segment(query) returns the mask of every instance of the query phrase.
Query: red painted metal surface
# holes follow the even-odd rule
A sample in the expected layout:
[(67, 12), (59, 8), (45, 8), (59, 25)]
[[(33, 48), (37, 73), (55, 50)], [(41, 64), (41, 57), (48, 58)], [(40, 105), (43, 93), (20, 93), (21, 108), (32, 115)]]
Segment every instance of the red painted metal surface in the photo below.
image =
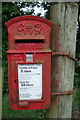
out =
[(51, 27), (53, 24), (53, 23), (48, 20), (41, 17), (34, 16), (30, 15), (27, 15), (23, 16), (17, 17), (13, 19), (12, 19), (5, 23), (6, 26), (8, 27), (13, 24), (20, 21), (28, 20), (32, 20), (33, 21), (34, 20), (39, 21), (46, 24)]
[(17, 17), (11, 20), (4, 24), (8, 27), (8, 43), (9, 49), (16, 50), (42, 50), (48, 49), (50, 46), (50, 34), (52, 23), (49, 21), (43, 18), (42, 18), (35, 16), (20, 16), (22, 17)]
[(17, 35), (16, 37), (15, 35), (15, 40), (44, 40), (45, 38), (45, 36), (43, 35), (35, 35), (37, 36), (33, 35)]
[[(5, 53), (8, 53), (8, 75), (9, 89), (9, 93), (10, 103), (11, 109), (18, 110), (38, 109), (47, 109), (50, 107), (51, 97), (51, 55), (52, 51), (50, 49), (50, 34), (52, 23), (46, 19), (35, 16), (20, 16), (22, 17), (17, 17), (11, 20), (4, 24), (8, 27), (8, 51)], [(42, 97), (41, 99), (31, 100), (20, 100), (19, 97), (19, 92), (18, 69), (18, 65), (21, 64), (37, 64), (40, 63), (42, 64)], [(30, 62), (26, 60), (26, 54), (31, 54), (29, 53), (33, 54), (33, 61), (30, 61)]]

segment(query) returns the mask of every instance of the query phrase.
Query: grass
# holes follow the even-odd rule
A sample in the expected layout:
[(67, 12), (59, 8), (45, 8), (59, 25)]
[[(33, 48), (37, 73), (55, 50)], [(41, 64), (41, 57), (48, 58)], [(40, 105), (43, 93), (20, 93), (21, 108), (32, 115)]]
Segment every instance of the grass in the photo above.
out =
[(46, 111), (47, 110), (12, 110), (10, 109), (8, 96), (6, 93), (3, 97), (2, 110), (2, 118), (5, 119), (3, 118), (9, 119), (22, 118), (38, 118), (45, 119), (44, 116), (44, 115)]
[[(45, 120), (45, 117), (44, 117), (46, 110), (11, 110), (9, 104), (8, 94), (6, 94), (3, 96), (2, 111), (2, 115), (3, 113), (2, 118), (5, 119), (5, 118), (9, 120), (10, 119), (21, 118), (25, 119), (24, 118), (28, 119), (27, 118), (41, 119)], [(80, 115), (79, 117), (80, 113), (78, 116), (77, 111), (78, 106), (80, 106), (80, 91), (77, 91), (73, 96), (73, 116), (75, 116), (80, 119)]]

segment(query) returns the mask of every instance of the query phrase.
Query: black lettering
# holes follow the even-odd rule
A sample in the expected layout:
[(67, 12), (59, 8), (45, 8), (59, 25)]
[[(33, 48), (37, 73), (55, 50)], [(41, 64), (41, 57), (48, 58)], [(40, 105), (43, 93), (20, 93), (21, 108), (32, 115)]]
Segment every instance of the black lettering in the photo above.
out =
[(26, 86), (33, 86), (33, 84), (26, 84)]
[(25, 83), (21, 83), (21, 86), (25, 86)]
[(30, 70), (28, 71), (29, 70), (24, 70), (24, 72), (32, 72)]
[(21, 70), (21, 74), (23, 72), (22, 68)]
[(26, 83), (29, 83), (29, 81), (26, 81)]

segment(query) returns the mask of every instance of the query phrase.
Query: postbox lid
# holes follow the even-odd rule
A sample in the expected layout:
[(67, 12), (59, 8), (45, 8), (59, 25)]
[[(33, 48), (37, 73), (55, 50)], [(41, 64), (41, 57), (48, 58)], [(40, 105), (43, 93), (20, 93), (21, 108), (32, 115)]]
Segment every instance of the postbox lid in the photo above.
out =
[(41, 17), (29, 15), (24, 15), (26, 16), (20, 16), (12, 19), (5, 23), (6, 27), (7, 25), (8, 31), (8, 47), (9, 49), (18, 50), (40, 50), (49, 49), (50, 47), (50, 34), (51, 28), (53, 24), (53, 23), (46, 19)]
[(16, 17), (12, 19), (5, 23), (6, 26), (8, 27), (13, 24), (19, 21), (26, 20), (36, 20), (44, 23), (50, 26), (50, 27), (54, 24), (52, 22), (44, 18), (36, 16), (30, 15), (24, 15), (26, 16), (22, 16)]

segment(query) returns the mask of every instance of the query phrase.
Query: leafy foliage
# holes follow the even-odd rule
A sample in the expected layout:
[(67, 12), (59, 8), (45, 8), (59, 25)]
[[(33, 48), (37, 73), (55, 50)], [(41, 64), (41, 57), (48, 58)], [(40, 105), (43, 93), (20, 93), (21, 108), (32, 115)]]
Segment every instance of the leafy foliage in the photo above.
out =
[(75, 73), (75, 86), (78, 88), (80, 88), (80, 3), (78, 3), (79, 7), (78, 16), (78, 25), (77, 36), (76, 49), (76, 57), (78, 60), (77, 64), (76, 62)]

